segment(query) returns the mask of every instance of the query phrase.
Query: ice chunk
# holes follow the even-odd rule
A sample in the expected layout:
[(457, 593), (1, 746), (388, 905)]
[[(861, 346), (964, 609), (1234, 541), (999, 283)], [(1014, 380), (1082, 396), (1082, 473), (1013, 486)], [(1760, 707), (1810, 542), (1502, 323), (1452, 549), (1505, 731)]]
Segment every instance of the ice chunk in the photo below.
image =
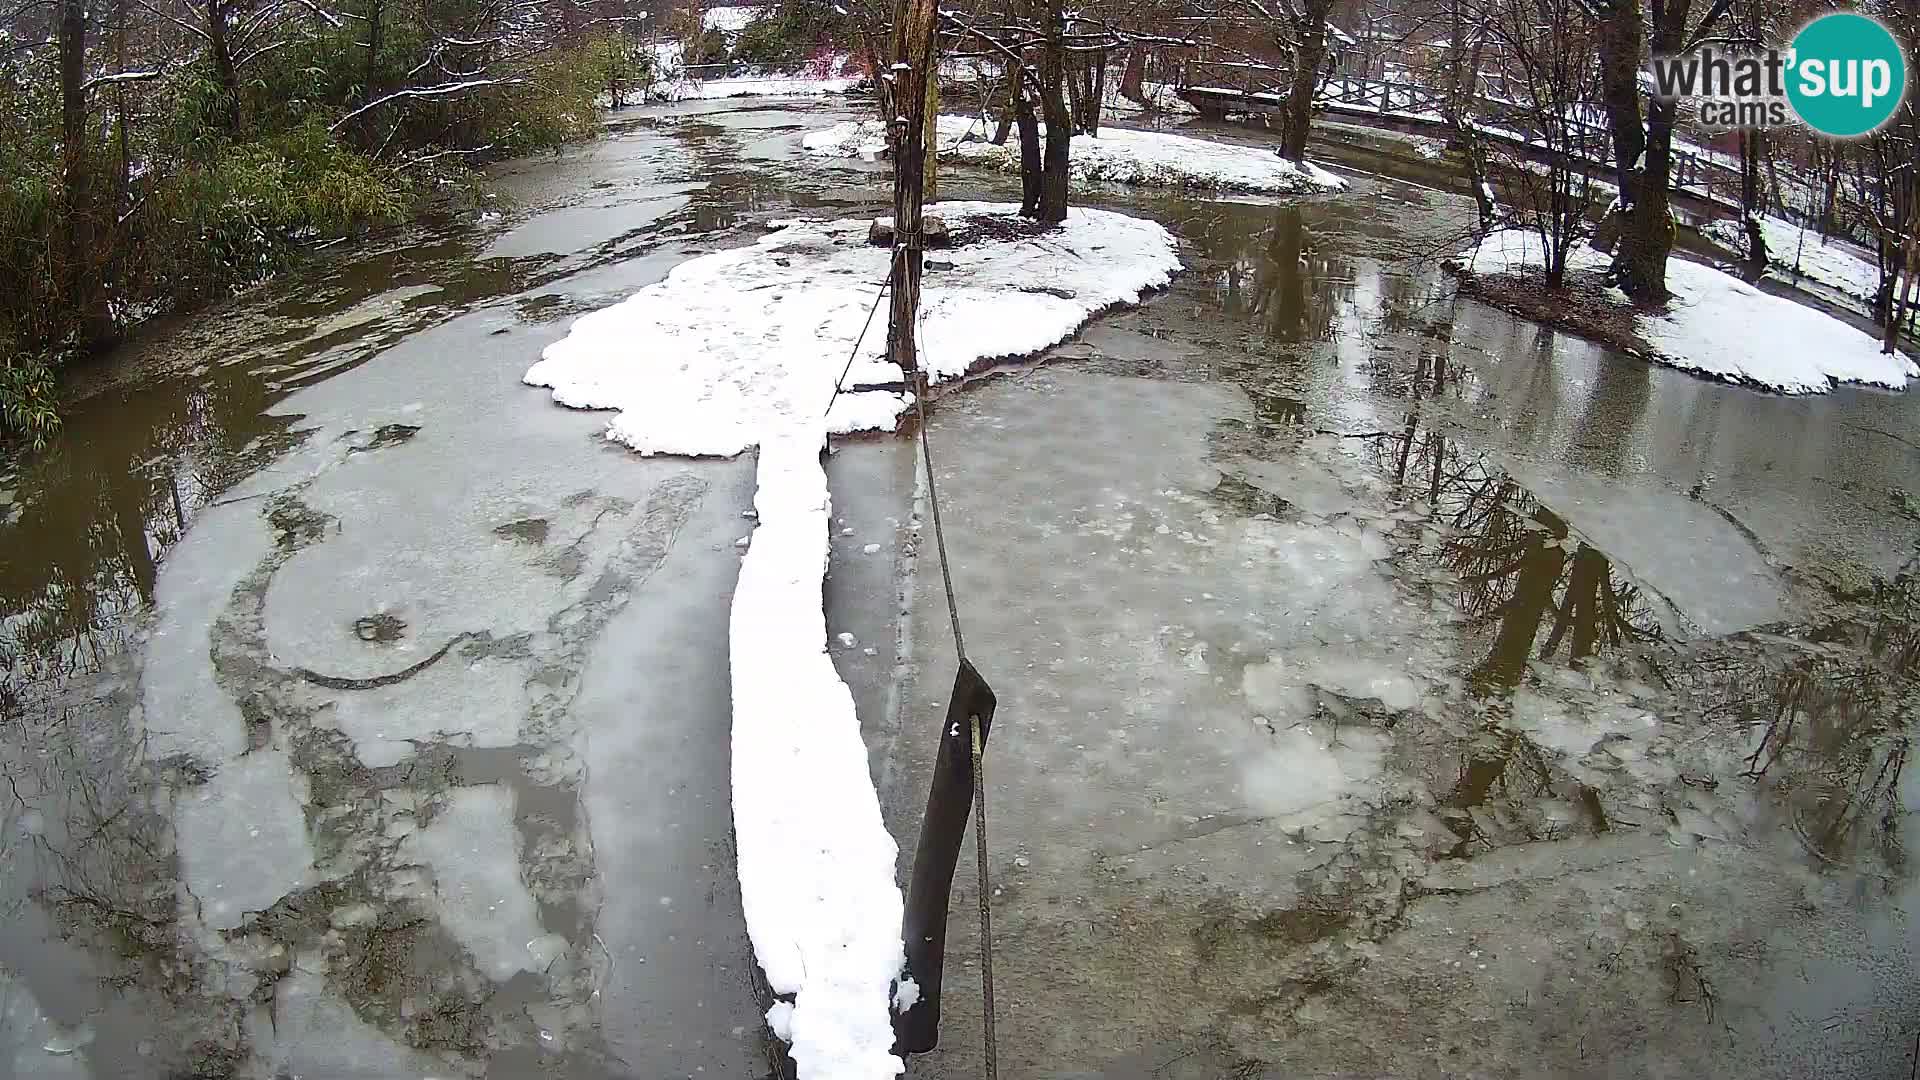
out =
[(428, 826), (406, 837), (400, 849), (407, 860), (427, 864), (434, 872), (428, 899), (439, 908), (441, 923), (472, 955), (482, 971), (502, 982), (521, 970), (539, 972), (543, 968), (536, 951), (524, 944), (545, 937), (534, 899), (520, 876), (513, 792), (500, 784), (454, 788), (447, 796), (447, 805)]
[(317, 878), (300, 796), (305, 791), (284, 753), (266, 749), (238, 758), (204, 784), (185, 792), (176, 807), (176, 826), (185, 879), (200, 904), (202, 919), (216, 931), (239, 927), (251, 913), (266, 909), (288, 893), (311, 884)]

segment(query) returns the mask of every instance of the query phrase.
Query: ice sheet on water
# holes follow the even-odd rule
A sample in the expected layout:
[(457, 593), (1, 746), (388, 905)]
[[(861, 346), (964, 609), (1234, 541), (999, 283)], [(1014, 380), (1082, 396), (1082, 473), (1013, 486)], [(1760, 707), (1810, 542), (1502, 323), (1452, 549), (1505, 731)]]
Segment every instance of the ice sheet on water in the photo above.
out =
[(1511, 471), (1543, 502), (1638, 581), (1657, 592), (1700, 629), (1711, 634), (1729, 633), (1785, 618), (1784, 596), (1774, 571), (1746, 533), (1706, 503), (1651, 483), (1621, 482), (1579, 474), (1548, 472), (1517, 461)]
[(272, 1024), (251, 1033), (262, 1056), (275, 1064), (274, 1076), (330, 1077), (339, 1080), (406, 1080), (448, 1076), (451, 1068), (402, 1046), (362, 1020), (327, 985), (326, 978), (304, 960), (276, 985)]
[[(758, 523), (740, 567), (729, 626), (733, 697), (732, 786), (742, 904), (756, 955), (775, 993), (794, 996), (787, 1024), (800, 1077), (848, 1080), (897, 1076), (888, 1006), (903, 960), (895, 846), (881, 817), (852, 699), (829, 658), (821, 588), (828, 552), (829, 506), (820, 453), (828, 432), (891, 427), (911, 399), (885, 391), (833, 395), (887, 271), (888, 252), (867, 244), (867, 220), (792, 221), (755, 244), (690, 260), (622, 303), (580, 319), (524, 376), (570, 406), (620, 410), (607, 435), (646, 454), (731, 455), (758, 444), (755, 503)], [(1095, 312), (1165, 284), (1179, 264), (1171, 236), (1156, 222), (1076, 207), (1062, 228), (1037, 235), (1008, 204), (942, 203), (929, 208), (955, 228), (974, 226), (987, 235), (942, 253), (946, 268), (930, 272), (923, 293), (922, 364), (937, 379), (953, 378), (992, 358), (1031, 353), (1056, 344)], [(846, 378), (847, 384), (902, 382), (900, 369), (885, 359), (884, 334), (867, 334)]]
[(1366, 728), (1337, 731), (1329, 724), (1325, 731), (1300, 725), (1275, 732), (1270, 744), (1251, 753), (1243, 762), (1242, 795), (1248, 808), (1268, 817), (1324, 816), (1341, 810), (1348, 797), (1360, 799), (1371, 792), (1388, 739)]
[(455, 653), (404, 682), (339, 695), (323, 718), (354, 741), (356, 754), (361, 763), (373, 769), (396, 764), (413, 754), (416, 743), (439, 739), (463, 746), (491, 748), (515, 745), (529, 702), (524, 665), (515, 662), (484, 658), (466, 664)]
[(43, 1011), (27, 982), (0, 968), (0, 1072), (10, 1065), (5, 1075), (48, 1080), (85, 1080), (91, 1073), (83, 1055), (75, 1053), (91, 1035), (91, 1028), (85, 1025), (71, 1029), (55, 1024)]
[(196, 527), (168, 554), (156, 583), (157, 622), (148, 643), (144, 666), (142, 711), (147, 731), (149, 755), (157, 760), (184, 753), (209, 768), (217, 768), (247, 748), (247, 726), (233, 700), (216, 685), (213, 669), (207, 662), (210, 632), (215, 615), (225, 608), (235, 586), (272, 547), (272, 536), (256, 504), (209, 507), (195, 521)]
[(431, 867), (432, 884), (423, 900), (438, 908), (440, 923), (470, 952), (481, 971), (502, 982), (523, 970), (539, 973), (538, 948), (530, 951), (527, 944), (544, 938), (535, 901), (521, 878), (513, 792), (502, 785), (478, 785), (453, 789), (430, 825), (405, 838), (401, 848), (404, 859)]
[(285, 752), (261, 749), (234, 760), (203, 784), (182, 792), (176, 807), (176, 828), (184, 878), (200, 905), (200, 914), (207, 926), (217, 930), (232, 929), (292, 891), (309, 885), (317, 878), (299, 793), (305, 791), (304, 776), (294, 772)]
[(1316, 687), (1361, 701), (1376, 700), (1392, 710), (1411, 709), (1421, 701), (1423, 687), (1399, 665), (1379, 659), (1368, 659), (1351, 648), (1310, 648), (1291, 649), (1262, 664), (1249, 665), (1242, 674), (1243, 689), (1250, 705), (1271, 716), (1285, 716), (1310, 707), (1313, 699), (1308, 690)]

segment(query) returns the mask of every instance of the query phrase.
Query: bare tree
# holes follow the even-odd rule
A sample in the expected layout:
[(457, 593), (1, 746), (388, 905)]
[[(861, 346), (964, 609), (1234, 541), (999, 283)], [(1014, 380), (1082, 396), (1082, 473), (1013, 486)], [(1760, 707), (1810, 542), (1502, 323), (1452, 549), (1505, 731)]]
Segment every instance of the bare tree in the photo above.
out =
[(1585, 217), (1593, 201), (1593, 184), (1579, 164), (1587, 149), (1582, 110), (1596, 88), (1597, 76), (1590, 59), (1594, 52), (1588, 26), (1574, 0), (1487, 0), (1478, 10), (1478, 22), (1502, 59), (1504, 82), (1532, 141), (1546, 151), (1537, 162), (1518, 152), (1508, 155), (1510, 202), (1521, 226), (1533, 232), (1543, 243), (1547, 287), (1561, 288), (1570, 251), (1585, 235)]
[(1609, 279), (1636, 300), (1657, 301), (1666, 299), (1665, 269), (1674, 241), (1675, 228), (1670, 207), (1673, 136), (1680, 102), (1647, 94), (1642, 87), (1641, 68), (1644, 55), (1683, 55), (1699, 47), (1730, 12), (1734, 0), (1714, 0), (1697, 21), (1694, 17), (1695, 0), (1652, 0), (1644, 11), (1639, 0), (1592, 0), (1603, 100), (1611, 136), (1620, 195), (1616, 223), (1607, 231), (1615, 256)]

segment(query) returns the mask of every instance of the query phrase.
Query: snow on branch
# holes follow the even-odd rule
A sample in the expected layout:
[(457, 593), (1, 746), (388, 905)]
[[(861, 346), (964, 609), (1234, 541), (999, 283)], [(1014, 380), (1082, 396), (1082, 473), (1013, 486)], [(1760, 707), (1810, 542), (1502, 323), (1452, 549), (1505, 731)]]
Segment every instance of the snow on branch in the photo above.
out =
[(526, 79), (515, 77), (510, 78), (490, 78), (474, 79), (428, 87), (408, 88), (388, 94), (347, 113), (329, 127), (329, 131), (335, 131), (356, 118), (380, 106), (398, 99), (442, 97), (491, 86), (523, 85)]
[(124, 71), (111, 74), (96, 76), (85, 81), (82, 85), (82, 90), (89, 90), (106, 85), (152, 80), (160, 77), (162, 73), (157, 70), (142, 70), (140, 71)]

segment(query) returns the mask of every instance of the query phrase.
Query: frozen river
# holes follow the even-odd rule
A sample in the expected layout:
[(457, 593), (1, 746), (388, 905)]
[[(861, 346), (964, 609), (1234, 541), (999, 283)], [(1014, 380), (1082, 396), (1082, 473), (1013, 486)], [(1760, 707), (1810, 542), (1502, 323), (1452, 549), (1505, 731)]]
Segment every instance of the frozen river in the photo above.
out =
[[(1920, 402), (1854, 388), (1807, 400), (1761, 396), (1624, 359), (1463, 300), (1432, 264), (1467, 204), (1411, 182), (1360, 175), (1347, 195), (1288, 204), (1093, 193), (1087, 201), (1157, 217), (1181, 238), (1187, 271), (1143, 308), (1105, 315), (1041, 366), (969, 384), (940, 401), (931, 434), (970, 652), (1001, 696), (990, 759), (1002, 1075), (1203, 1077), (1325, 1075), (1905, 1075), (1919, 1025), (1914, 873), (1903, 852), (1919, 784), (1903, 766), (1917, 713)], [(697, 106), (623, 113), (600, 142), (496, 171), (502, 211), (372, 243), (162, 332), (98, 370), (56, 448), (0, 474), (0, 612), (6, 628), (0, 1067), (44, 1077), (777, 1076), (734, 878), (728, 785), (727, 613), (753, 480), (750, 460), (642, 459), (598, 439), (605, 415), (564, 411), (519, 377), (572, 320), (794, 213), (864, 213), (885, 201), (883, 170), (799, 159), (798, 133), (852, 115), (840, 107)], [(837, 514), (827, 613), (891, 830), (910, 852), (952, 654), (911, 441), (851, 439), (829, 461)], [(910, 1077), (979, 1075), (971, 888), (961, 885), (950, 943), (943, 1049), (909, 1065)], [(947, 197), (1005, 197), (1006, 181), (958, 172), (941, 180)]]

